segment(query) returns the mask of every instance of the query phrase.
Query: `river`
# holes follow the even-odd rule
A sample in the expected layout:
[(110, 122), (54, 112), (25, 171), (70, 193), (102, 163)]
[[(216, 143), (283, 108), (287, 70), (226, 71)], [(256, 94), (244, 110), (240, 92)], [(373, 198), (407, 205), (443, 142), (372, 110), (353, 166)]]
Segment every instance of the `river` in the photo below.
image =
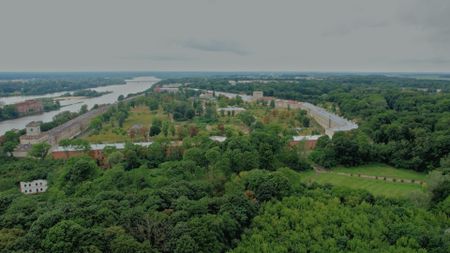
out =
[[(62, 107), (58, 110), (47, 112), (40, 114), (23, 117), (11, 120), (1, 121), (0, 124), (0, 136), (12, 129), (23, 129), (30, 121), (40, 121), (47, 122), (52, 121), (52, 118), (57, 114), (64, 111), (78, 112), (82, 105), (86, 104), (90, 110), (95, 104), (107, 104), (114, 103), (120, 95), (126, 96), (129, 94), (142, 92), (152, 87), (152, 85), (159, 81), (159, 79), (152, 77), (139, 77), (128, 81), (123, 85), (113, 85), (94, 88), (91, 89), (100, 92), (108, 91), (112, 92), (99, 97), (87, 98), (75, 97), (60, 101)], [(7, 104), (11, 104), (20, 102), (31, 99), (60, 96), (67, 92), (57, 92), (59, 93), (54, 93), (35, 96), (24, 96), (0, 97), (0, 102)]]

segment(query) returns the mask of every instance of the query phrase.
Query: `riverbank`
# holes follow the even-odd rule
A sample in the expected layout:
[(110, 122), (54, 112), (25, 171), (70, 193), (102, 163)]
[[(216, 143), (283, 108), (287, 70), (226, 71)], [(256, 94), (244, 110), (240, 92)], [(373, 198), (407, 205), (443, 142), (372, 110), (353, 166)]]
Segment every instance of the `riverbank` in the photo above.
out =
[(59, 102), (51, 98), (39, 98), (41, 99), (28, 100), (14, 104), (10, 105), (0, 106), (0, 122), (8, 120), (12, 120), (25, 117), (32, 115), (37, 115), (56, 110), (60, 110), (61, 106)]
[[(34, 115), (11, 120), (7, 120), (0, 122), (0, 135), (3, 135), (7, 131), (14, 129), (23, 129), (25, 125), (32, 121), (39, 121), (48, 122), (52, 121), (53, 117), (63, 111), (78, 112), (84, 104), (90, 109), (95, 105), (110, 104), (116, 102), (118, 97), (122, 95), (122, 96), (126, 97), (130, 94), (134, 94), (141, 93), (150, 88), (161, 79), (150, 77), (144, 80), (146, 81), (132, 82), (128, 82), (124, 85), (116, 85), (100, 87), (92, 89), (100, 92), (111, 91), (111, 93), (99, 97), (89, 98), (80, 98), (71, 97), (71, 99), (63, 100), (60, 101), (61, 108), (57, 110), (37, 115)], [(31, 99), (31, 98), (27, 96), (25, 97), (14, 97), (17, 99), (13, 102), (19, 102)], [(55, 97), (63, 95), (64, 93), (53, 93), (44, 95), (44, 97)], [(5, 98), (0, 98), (1, 100)]]

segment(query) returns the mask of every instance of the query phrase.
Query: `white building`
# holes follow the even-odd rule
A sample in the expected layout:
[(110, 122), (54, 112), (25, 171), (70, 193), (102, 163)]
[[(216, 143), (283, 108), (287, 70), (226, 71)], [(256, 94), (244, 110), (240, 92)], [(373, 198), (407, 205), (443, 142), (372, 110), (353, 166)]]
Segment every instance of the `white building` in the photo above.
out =
[(47, 180), (39, 179), (40, 180), (36, 180), (29, 182), (20, 182), (20, 191), (25, 194), (34, 194), (39, 193), (46, 192), (48, 187), (47, 184)]
[(223, 115), (234, 116), (246, 110), (246, 109), (240, 107), (236, 107), (228, 106), (229, 107), (219, 108), (216, 110), (220, 113), (221, 113), (225, 114)]
[(323, 135), (308, 135), (304, 136), (293, 136), (293, 141), (298, 141), (296, 142), (303, 141), (316, 141)]
[(263, 97), (263, 92), (261, 91), (253, 91), (253, 99), (256, 100), (262, 99), (264, 96)]
[(217, 142), (221, 143), (225, 141), (226, 141), (227, 137), (223, 136), (210, 136), (209, 139), (210, 139)]

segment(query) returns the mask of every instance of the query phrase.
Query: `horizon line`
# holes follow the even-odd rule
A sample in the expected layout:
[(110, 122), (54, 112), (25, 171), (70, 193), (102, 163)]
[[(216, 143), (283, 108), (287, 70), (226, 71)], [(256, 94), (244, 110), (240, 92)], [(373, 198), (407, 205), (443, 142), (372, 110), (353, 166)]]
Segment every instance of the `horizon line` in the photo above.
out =
[(0, 69), (0, 74), (13, 73), (130, 73), (149, 72), (178, 73), (182, 72), (187, 73), (344, 73), (367, 74), (390, 74), (388, 73), (397, 74), (450, 74), (450, 71), (447, 72), (443, 71), (381, 71), (371, 70), (367, 71), (355, 70), (332, 70), (328, 71), (322, 70), (15, 70), (1, 71)]

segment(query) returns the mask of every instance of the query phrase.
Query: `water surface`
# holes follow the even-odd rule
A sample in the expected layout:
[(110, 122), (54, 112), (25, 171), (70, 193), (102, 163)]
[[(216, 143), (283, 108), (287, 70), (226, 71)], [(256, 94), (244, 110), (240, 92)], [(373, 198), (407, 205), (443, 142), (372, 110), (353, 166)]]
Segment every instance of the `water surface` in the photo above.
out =
[[(28, 116), (16, 119), (4, 121), (0, 121), (0, 135), (3, 135), (7, 131), (14, 129), (21, 129), (25, 128), (25, 125), (32, 121), (40, 121), (47, 122), (52, 121), (52, 118), (57, 114), (64, 111), (78, 112), (83, 105), (86, 104), (90, 110), (95, 104), (105, 104), (114, 103), (120, 95), (126, 96), (129, 94), (142, 92), (146, 90), (156, 83), (159, 79), (152, 77), (139, 77), (129, 81), (123, 85), (113, 85), (100, 87), (91, 89), (101, 92), (106, 91), (112, 92), (99, 97), (89, 98), (82, 98), (76, 97), (61, 101), (60, 102), (62, 107), (58, 110), (43, 113), (43, 114)], [(0, 101), (6, 104), (16, 103), (31, 99), (50, 97), (56, 97), (66, 93), (67, 92), (58, 92), (56, 93), (52, 93), (35, 96), (24, 96), (0, 97)]]

